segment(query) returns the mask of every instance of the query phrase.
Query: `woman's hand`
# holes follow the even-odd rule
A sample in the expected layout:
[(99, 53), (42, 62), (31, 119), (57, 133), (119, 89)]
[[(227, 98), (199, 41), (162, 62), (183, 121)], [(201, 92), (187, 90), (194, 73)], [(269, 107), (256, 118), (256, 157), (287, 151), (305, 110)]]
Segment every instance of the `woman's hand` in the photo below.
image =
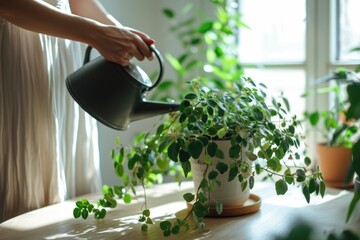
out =
[(105, 25), (109, 25), (108, 27), (102, 26), (95, 27), (96, 31), (90, 30), (92, 32), (85, 36), (92, 36), (92, 39), (86, 39), (90, 45), (97, 49), (103, 57), (110, 61), (123, 65), (128, 65), (130, 60), (133, 56), (142, 61), (145, 57), (151, 60), (152, 58), (152, 54), (148, 46), (154, 44), (154, 40), (144, 33), (140, 31), (127, 27), (125, 27), (106, 11), (106, 9), (96, 0), (69, 0), (72, 13), (90, 19), (94, 20)]
[(94, 34), (93, 40), (90, 44), (99, 51), (99, 52), (104, 58), (108, 60), (119, 64), (125, 66), (129, 64), (130, 59), (134, 57), (140, 61), (144, 60), (145, 57), (152, 61), (153, 55), (148, 45), (153, 45), (155, 41), (143, 32), (128, 27), (107, 25), (102, 25), (100, 31), (101, 34)]

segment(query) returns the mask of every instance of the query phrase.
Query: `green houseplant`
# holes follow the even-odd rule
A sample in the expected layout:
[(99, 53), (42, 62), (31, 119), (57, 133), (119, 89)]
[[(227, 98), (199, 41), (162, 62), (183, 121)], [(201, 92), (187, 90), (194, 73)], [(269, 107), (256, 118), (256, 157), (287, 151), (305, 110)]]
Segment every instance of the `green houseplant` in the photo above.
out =
[[(358, 128), (358, 123), (355, 121), (346, 121), (346, 113), (348, 105), (346, 96), (343, 87), (345, 87), (357, 78), (354, 72), (343, 68), (339, 68), (328, 76), (323, 77), (316, 82), (319, 84), (326, 83), (330, 86), (324, 87), (320, 87), (316, 89), (316, 94), (329, 94), (330, 101), (331, 103), (327, 109), (321, 111), (305, 112), (305, 119), (310, 126), (310, 131), (315, 131), (321, 134), (322, 140), (317, 143), (317, 149), (318, 161), (326, 183), (330, 186), (335, 187), (346, 187), (352, 184), (352, 180), (349, 184), (345, 182), (351, 162), (351, 149), (353, 145), (354, 137), (356, 135)], [(308, 94), (304, 96), (310, 96)]]
[[(351, 167), (351, 172), (355, 172), (357, 176), (356, 179), (353, 199), (349, 205), (347, 216), (347, 220), (348, 222), (354, 211), (356, 206), (360, 200), (360, 139), (358, 138), (352, 148), (353, 161)], [(353, 81), (347, 86), (347, 91), (350, 105), (346, 114), (346, 119), (354, 121), (354, 120), (358, 121), (360, 118), (360, 99), (359, 97), (360, 85), (359, 81)], [(356, 65), (355, 72), (358, 74), (360, 71), (360, 65)], [(350, 51), (360, 51), (360, 47), (356, 47)]]
[[(198, 159), (201, 154), (205, 153), (204, 163), (206, 167), (202, 175), (202, 180), (195, 192), (189, 192), (184, 195), (185, 201), (194, 203), (187, 217), (179, 219), (172, 223), (168, 221), (161, 222), (160, 226), (165, 236), (178, 233), (182, 227), (189, 229), (188, 218), (192, 216), (198, 228), (204, 229), (204, 218), (209, 212), (209, 203), (211, 199), (211, 193), (219, 187), (218, 179), (220, 175), (225, 175), (228, 181), (239, 181), (243, 190), (247, 188), (252, 188), (255, 182), (254, 175), (263, 173), (267, 176), (275, 179), (274, 183), (277, 194), (281, 195), (286, 193), (288, 185), (299, 184), (306, 199), (309, 203), (311, 193), (317, 193), (324, 194), (325, 188), (321, 173), (317, 170), (309, 173), (306, 167), (312, 161), (307, 157), (302, 157), (297, 151), (301, 143), (298, 130), (299, 122), (295, 117), (289, 118), (286, 110), (287, 100), (272, 98), (269, 104), (265, 91), (265, 85), (256, 85), (252, 79), (244, 77), (235, 82), (225, 91), (221, 91), (208, 87), (202, 83), (201, 79), (194, 79), (191, 83), (193, 91), (187, 94), (181, 104), (180, 111), (172, 114), (156, 127), (156, 131), (152, 133), (148, 132), (140, 135), (135, 145), (130, 148), (121, 145), (113, 154), (115, 171), (122, 180), (122, 186), (104, 187), (104, 198), (99, 201), (97, 207), (85, 200), (77, 201), (77, 206), (74, 210), (74, 216), (86, 218), (90, 212), (95, 213), (95, 218), (102, 219), (105, 215), (105, 207), (116, 207), (116, 197), (130, 203), (132, 194), (136, 194), (136, 186), (141, 185), (146, 192), (146, 186), (153, 184), (157, 180), (157, 176), (170, 171), (174, 165), (181, 166), (180, 170), (186, 178), (191, 176), (191, 161)], [(142, 229), (146, 231), (147, 225), (153, 223), (145, 201), (145, 206), (140, 215), (139, 221), (144, 223)], [(223, 159), (226, 154), (219, 148), (216, 140), (230, 140), (231, 146), (228, 153), (230, 159)], [(222, 210), (222, 202), (216, 202), (216, 209), (219, 215)], [(251, 165), (244, 165), (243, 157), (252, 161)], [(214, 157), (225, 160), (213, 162)], [(125, 167), (131, 172), (126, 174)]]
[[(355, 182), (355, 189), (353, 198), (349, 205), (347, 216), (347, 220), (348, 222), (360, 200), (360, 140), (358, 137), (352, 147), (352, 164), (350, 170), (349, 178), (351, 178), (353, 172), (357, 175)], [(346, 120), (351, 121), (359, 121), (360, 117), (360, 99), (359, 95), (360, 89), (360, 81), (352, 81), (347, 87), (347, 91), (348, 95), (349, 103), (350, 104), (346, 113)], [(359, 65), (356, 70), (359, 71)], [(355, 49), (358, 51), (360, 48)]]

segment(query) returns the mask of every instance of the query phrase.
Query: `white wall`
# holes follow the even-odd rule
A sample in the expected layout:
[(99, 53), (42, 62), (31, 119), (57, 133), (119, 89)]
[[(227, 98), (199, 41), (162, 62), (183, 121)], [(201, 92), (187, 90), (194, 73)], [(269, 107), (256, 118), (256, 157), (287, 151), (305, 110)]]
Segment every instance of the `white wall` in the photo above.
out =
[[(168, 19), (162, 14), (161, 9), (168, 6), (174, 9), (179, 9), (188, 1), (150, 0), (152, 1), (136, 0), (101, 0), (101, 2), (106, 9), (111, 14), (124, 25), (132, 27), (142, 31), (146, 33), (150, 36), (155, 39), (157, 49), (162, 53), (171, 52), (176, 54), (176, 38), (168, 32), (169, 26)], [(125, 145), (132, 143), (138, 133), (151, 128), (153, 123), (157, 121), (158, 117), (132, 123), (130, 127), (127, 131), (117, 131), (109, 128), (99, 123), (99, 133), (100, 155), (103, 184), (108, 184), (110, 185), (119, 184), (119, 181), (114, 172), (112, 160), (110, 158), (111, 149), (115, 146), (115, 140), (118, 135), (121, 142)], [(169, 66), (165, 64), (165, 77), (172, 73)], [(154, 67), (154, 63), (152, 62), (148, 64)], [(144, 68), (146, 72), (146, 65)]]

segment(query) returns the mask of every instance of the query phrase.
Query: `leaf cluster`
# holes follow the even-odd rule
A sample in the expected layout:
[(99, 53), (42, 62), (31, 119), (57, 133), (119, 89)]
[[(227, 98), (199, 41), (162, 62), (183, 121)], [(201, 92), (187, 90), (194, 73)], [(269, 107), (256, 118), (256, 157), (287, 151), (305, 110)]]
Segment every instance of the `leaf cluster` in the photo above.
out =
[(184, 84), (188, 80), (201, 76), (208, 84), (220, 89), (227, 89), (226, 83), (235, 81), (244, 74), (244, 70), (238, 59), (238, 55), (235, 50), (237, 42), (235, 37), (239, 27), (249, 28), (241, 19), (239, 12), (233, 6), (229, 6), (224, 0), (209, 1), (214, 9), (214, 16), (209, 16), (201, 9), (197, 11), (193, 11), (195, 7), (195, 2), (190, 2), (181, 9), (177, 10), (166, 8), (162, 10), (164, 15), (170, 24), (170, 31), (177, 39), (182, 50), (177, 56), (170, 53), (166, 54), (166, 58), (176, 75), (174, 79), (164, 79), (158, 86), (158, 94), (154, 95), (154, 98), (163, 100), (170, 98), (178, 100), (182, 100), (191, 89), (188, 84)]
[[(316, 88), (316, 94), (329, 94), (329, 96), (332, 100), (328, 109), (304, 113), (305, 121), (309, 123), (312, 130), (319, 131), (322, 135), (323, 139), (325, 139), (326, 145), (340, 147), (351, 148), (353, 144), (353, 139), (358, 130), (358, 122), (351, 120), (345, 120), (348, 106), (348, 101), (342, 88), (343, 87), (359, 80), (355, 72), (342, 68), (338, 68), (335, 72), (318, 80), (317, 84), (327, 83), (330, 86)], [(304, 95), (306, 97), (313, 95), (309, 92)]]

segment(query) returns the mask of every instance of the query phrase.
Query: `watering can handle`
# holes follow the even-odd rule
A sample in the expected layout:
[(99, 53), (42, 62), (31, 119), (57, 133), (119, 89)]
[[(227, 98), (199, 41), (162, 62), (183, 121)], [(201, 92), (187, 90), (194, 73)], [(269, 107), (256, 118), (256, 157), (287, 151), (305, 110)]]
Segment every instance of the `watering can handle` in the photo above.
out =
[[(152, 45), (149, 45), (150, 50), (153, 52), (158, 60), (160, 69), (159, 72), (158, 78), (157, 79), (153, 85), (146, 90), (149, 91), (157, 86), (160, 82), (163, 76), (164, 65), (163, 64), (163, 59), (161, 55), (157, 49)], [(90, 55), (92, 48), (91, 46), (88, 46), (86, 49), (83, 65), (84, 65), (90, 61)]]

